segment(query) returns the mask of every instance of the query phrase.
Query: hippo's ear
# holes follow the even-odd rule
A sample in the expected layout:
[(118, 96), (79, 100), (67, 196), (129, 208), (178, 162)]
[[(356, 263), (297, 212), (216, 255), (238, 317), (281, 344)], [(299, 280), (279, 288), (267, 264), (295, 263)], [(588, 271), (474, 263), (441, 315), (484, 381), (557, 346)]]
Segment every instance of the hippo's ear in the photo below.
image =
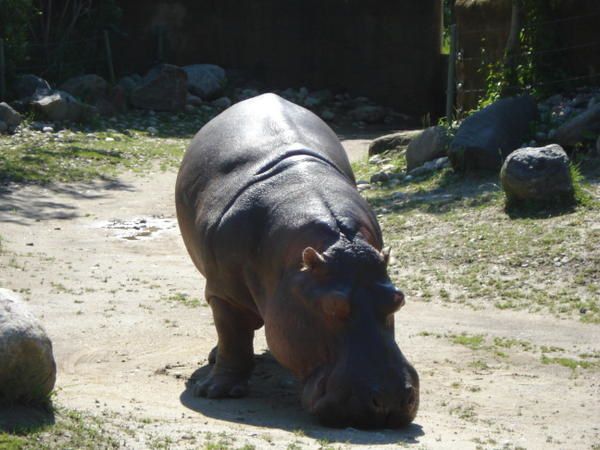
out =
[(380, 253), (384, 263), (385, 267), (387, 267), (389, 262), (391, 250), (392, 249), (388, 246), (389, 247), (384, 247)]
[(303, 262), (302, 271), (313, 271), (323, 267), (326, 263), (324, 258), (318, 251), (311, 247), (308, 247), (303, 250), (302, 255), (302, 264)]

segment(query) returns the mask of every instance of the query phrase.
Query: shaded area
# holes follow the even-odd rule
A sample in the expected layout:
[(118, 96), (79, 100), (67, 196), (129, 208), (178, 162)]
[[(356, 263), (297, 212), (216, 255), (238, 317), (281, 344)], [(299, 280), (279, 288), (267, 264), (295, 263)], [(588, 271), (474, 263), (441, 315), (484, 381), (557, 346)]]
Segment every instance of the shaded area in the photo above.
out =
[(29, 221), (54, 220), (64, 220), (73, 219), (79, 216), (78, 207), (73, 205), (69, 200), (95, 200), (107, 197), (111, 191), (134, 191), (133, 186), (111, 178), (101, 177), (101, 179), (93, 182), (69, 184), (51, 184), (43, 186), (28, 184), (23, 185), (14, 183), (0, 187), (0, 222), (14, 223), (24, 225)]
[(0, 406), (0, 431), (18, 434), (25, 434), (38, 431), (42, 428), (55, 424), (55, 414), (52, 405), (36, 406), (30, 406), (14, 405), (12, 406)]
[[(367, 196), (369, 203), (376, 208), (386, 208), (384, 214), (401, 212), (420, 209), (427, 213), (440, 214), (446, 213), (453, 209), (465, 206), (463, 202), (468, 201), (468, 206), (473, 207), (483, 206), (493, 202), (502, 192), (497, 176), (485, 175), (465, 177), (450, 170), (446, 170), (441, 173), (433, 172), (420, 176), (413, 181), (403, 181), (392, 189), (381, 191)], [(403, 193), (402, 188), (407, 188), (413, 183), (425, 183), (430, 181), (430, 184), (415, 191)]]
[(289, 431), (301, 431), (306, 435), (315, 439), (324, 439), (335, 442), (369, 445), (397, 443), (417, 444), (419, 437), (424, 435), (421, 425), (413, 424), (403, 430), (383, 430), (363, 431), (352, 428), (340, 429), (327, 428), (319, 425), (315, 419), (302, 409), (300, 402), (301, 385), (286, 369), (279, 365), (269, 352), (255, 356), (255, 368), (250, 381), (250, 392), (247, 397), (240, 399), (222, 399), (218, 400), (195, 397), (192, 394), (192, 387), (196, 380), (204, 379), (211, 371), (211, 365), (206, 365), (194, 371), (186, 384), (186, 388), (179, 397), (184, 406), (205, 416), (226, 421), (263, 427), (277, 428)]

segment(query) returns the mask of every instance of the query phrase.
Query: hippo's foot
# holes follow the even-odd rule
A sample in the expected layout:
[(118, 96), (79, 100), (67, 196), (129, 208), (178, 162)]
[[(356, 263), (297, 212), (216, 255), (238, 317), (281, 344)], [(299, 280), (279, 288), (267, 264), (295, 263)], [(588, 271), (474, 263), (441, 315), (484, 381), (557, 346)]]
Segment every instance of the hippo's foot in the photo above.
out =
[(216, 363), (218, 348), (218, 346), (215, 346), (210, 352), (208, 356), (208, 361), (211, 365)]
[(206, 379), (197, 381), (193, 388), (193, 395), (197, 397), (216, 398), (240, 398), (248, 394), (248, 375), (233, 372), (225, 373), (220, 373), (214, 368)]

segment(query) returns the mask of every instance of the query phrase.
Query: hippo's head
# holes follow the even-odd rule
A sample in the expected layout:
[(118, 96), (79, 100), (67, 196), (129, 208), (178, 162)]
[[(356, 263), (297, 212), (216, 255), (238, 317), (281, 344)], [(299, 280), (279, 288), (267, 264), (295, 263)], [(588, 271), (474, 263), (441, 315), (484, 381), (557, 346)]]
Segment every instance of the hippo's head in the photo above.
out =
[(343, 238), (322, 253), (310, 247), (303, 249), (301, 266), (287, 276), (278, 297), (285, 296), (288, 300), (276, 302), (269, 319), (265, 321), (267, 338), (272, 351), (279, 361), (296, 373), (304, 382), (302, 401), (307, 410), (318, 417), (323, 424), (330, 426), (368, 428), (376, 427), (397, 428), (409, 424), (415, 417), (419, 402), (419, 380), (417, 372), (402, 354), (394, 339), (394, 313), (404, 305), (404, 296), (390, 281), (386, 269), (388, 256), (361, 240), (349, 241)]

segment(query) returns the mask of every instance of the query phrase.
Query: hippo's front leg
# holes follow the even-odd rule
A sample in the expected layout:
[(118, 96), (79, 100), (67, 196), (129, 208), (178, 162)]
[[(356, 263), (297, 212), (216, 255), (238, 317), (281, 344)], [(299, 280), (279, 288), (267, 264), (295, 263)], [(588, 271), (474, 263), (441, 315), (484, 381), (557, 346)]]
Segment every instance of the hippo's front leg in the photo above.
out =
[[(208, 300), (212, 310), (214, 320), (218, 335), (218, 342), (216, 354), (216, 361), (210, 373), (206, 379), (197, 381), (193, 389), (194, 395), (212, 398), (222, 398), (227, 397), (238, 398), (246, 395), (248, 390), (248, 380), (252, 372), (254, 361), (253, 345), (254, 331), (262, 325), (262, 320), (252, 312), (235, 307), (228, 302), (212, 295)], [(214, 348), (210, 355), (214, 357)]]

